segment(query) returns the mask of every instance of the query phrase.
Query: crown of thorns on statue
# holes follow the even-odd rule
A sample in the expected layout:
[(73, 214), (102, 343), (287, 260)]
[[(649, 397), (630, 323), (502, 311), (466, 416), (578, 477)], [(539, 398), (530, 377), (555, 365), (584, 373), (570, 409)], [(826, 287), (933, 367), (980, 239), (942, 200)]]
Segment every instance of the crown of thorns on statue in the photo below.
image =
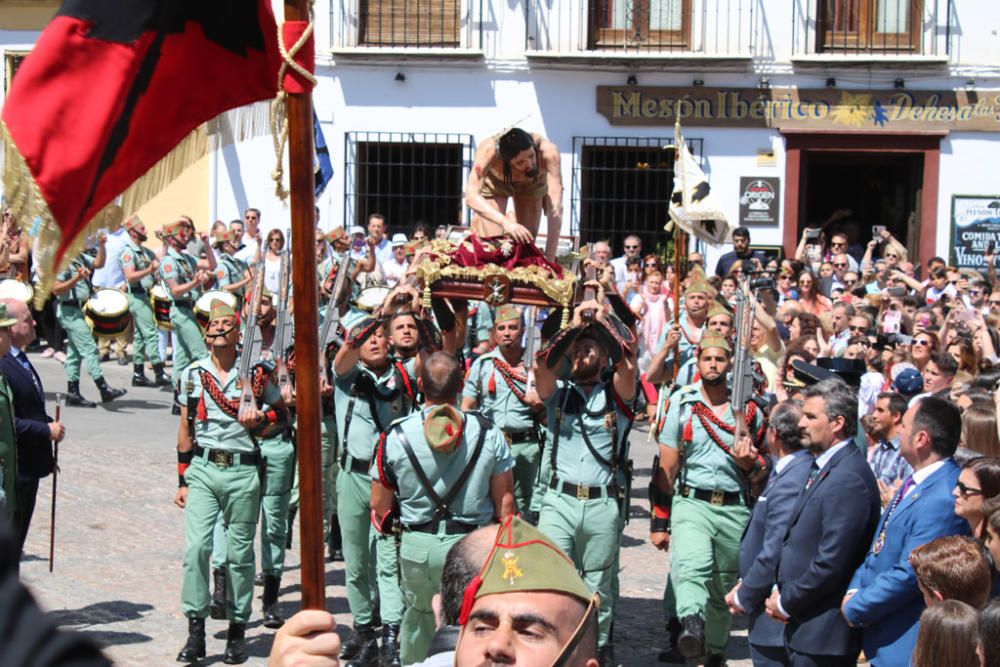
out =
[(537, 148), (533, 138), (529, 133), (519, 128), (512, 128), (500, 136), (498, 143), (498, 150), (503, 164), (504, 176), (506, 181), (510, 181), (512, 177), (510, 167), (510, 162), (519, 154), (525, 150), (533, 149)]

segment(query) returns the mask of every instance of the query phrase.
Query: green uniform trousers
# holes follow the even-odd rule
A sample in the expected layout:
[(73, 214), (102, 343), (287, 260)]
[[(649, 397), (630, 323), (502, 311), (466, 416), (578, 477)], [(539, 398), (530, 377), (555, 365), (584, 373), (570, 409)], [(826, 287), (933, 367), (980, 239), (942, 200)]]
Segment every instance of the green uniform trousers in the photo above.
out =
[(541, 448), (538, 443), (528, 442), (511, 446), (511, 453), (514, 460), (513, 476), (514, 480), (514, 492), (517, 510), (522, 513), (526, 513), (531, 510), (533, 497), (538, 477), (539, 464), (541, 457)]
[(671, 514), (672, 530), (670, 557), (671, 577), (674, 591), (677, 617), (682, 619), (691, 615), (698, 615), (706, 620), (706, 646), (710, 653), (726, 653), (731, 619), (724, 597), (735, 584), (738, 576), (739, 547), (744, 529), (749, 519), (750, 510), (742, 505), (722, 506), (674, 494)]
[(231, 621), (246, 623), (251, 614), (253, 592), (254, 562), (253, 542), (260, 505), (260, 483), (257, 467), (248, 465), (220, 466), (196, 457), (184, 475), (188, 485), (187, 503), (185, 509), (185, 554), (183, 562), (182, 609), (187, 617), (207, 618), (210, 600), (209, 579), (209, 562), (215, 525), (220, 513), (225, 523), (225, 537), (228, 555), (227, 572), (227, 616)]
[(170, 312), (170, 320), (174, 328), (174, 336), (175, 348), (173, 352), (173, 381), (176, 386), (183, 378), (183, 371), (192, 363), (208, 355), (203, 336), (192, 309), (188, 308), (179, 308), (172, 304)]
[[(379, 537), (371, 524), (370, 507), (371, 479), (368, 475), (341, 469), (337, 479), (338, 502), (337, 509), (343, 542), (345, 569), (345, 583), (349, 606), (356, 626), (373, 623), (375, 605), (378, 601), (381, 618), (384, 623), (397, 623), (402, 617), (402, 596), (397, 582), (394, 590), (385, 590), (379, 583), (377, 541), (393, 539)], [(380, 592), (386, 597), (378, 598)], [(378, 548), (384, 551), (386, 546)]]
[(599, 626), (598, 645), (603, 647), (610, 641), (610, 628), (614, 613), (614, 581), (623, 526), (616, 498), (610, 497), (595, 497), (585, 500), (569, 496), (559, 491), (549, 489), (542, 502), (538, 528), (543, 532), (570, 557), (587, 585), (600, 595), (601, 601), (598, 613)]
[(157, 329), (151, 304), (146, 296), (130, 294), (128, 295), (129, 303), (129, 309), (131, 313), (133, 322), (133, 363), (137, 365), (147, 362), (158, 364), (162, 362), (159, 354)]
[(541, 448), (539, 464), (537, 468), (535, 484), (528, 509), (532, 512), (536, 513), (540, 512), (544, 496), (548, 493), (549, 483), (552, 477), (551, 454), (551, 450), (552, 444), (549, 438), (545, 438)]
[(261, 450), (265, 460), (264, 486), (262, 490), (261, 509), (261, 571), (266, 575), (274, 575), (280, 577), (283, 573), (288, 525), (288, 512), (295, 459), (295, 449), (290, 439), (282, 438), (271, 438), (261, 442)]
[[(404, 530), (400, 548), (401, 582), (406, 603), (406, 610), (403, 616), (400, 633), (400, 658), (403, 665), (421, 662), (426, 658), (436, 629), (436, 623), (432, 608), (432, 599), (440, 587), (442, 571), (449, 550), (463, 535), (428, 534)], [(441, 522), (442, 531), (446, 522)]]
[(65, 331), (67, 336), (67, 349), (64, 367), (68, 382), (78, 382), (80, 378), (81, 361), (86, 363), (88, 374), (95, 380), (102, 378), (103, 374), (100, 365), (97, 346), (92, 332), (85, 320), (81, 310), (75, 306), (59, 304), (57, 310), (59, 323)]

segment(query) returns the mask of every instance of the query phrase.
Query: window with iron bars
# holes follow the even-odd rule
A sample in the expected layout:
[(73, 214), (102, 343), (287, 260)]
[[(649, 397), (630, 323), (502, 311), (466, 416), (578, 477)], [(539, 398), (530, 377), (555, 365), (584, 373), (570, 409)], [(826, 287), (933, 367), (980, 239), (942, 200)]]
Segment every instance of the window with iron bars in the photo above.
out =
[(4, 81), (4, 91), (9, 90), (14, 76), (27, 54), (21, 53), (9, 52), (5, 54)]
[[(573, 138), (574, 165), (571, 190), (571, 207), (572, 233), (580, 235), (581, 244), (604, 240), (609, 241), (614, 257), (621, 254), (625, 237), (634, 233), (642, 239), (644, 253), (653, 252), (668, 239), (664, 227), (668, 219), (668, 205), (673, 186), (674, 149), (664, 147), (673, 143), (673, 136), (651, 137), (599, 137), (577, 136)], [(699, 159), (703, 149), (703, 139), (687, 139), (690, 150)]]
[(400, 47), (446, 47), (457, 48), (461, 45), (463, 0), (359, 0), (358, 43), (365, 46)]
[(345, 190), (345, 226), (365, 224), (370, 213), (379, 213), (385, 216), (389, 229), (410, 235), (415, 224), (421, 222), (428, 224), (431, 236), (436, 225), (463, 224), (462, 199), (465, 182), (472, 164), (475, 147), (472, 135), (453, 133), (396, 133), (363, 131), (346, 133)]

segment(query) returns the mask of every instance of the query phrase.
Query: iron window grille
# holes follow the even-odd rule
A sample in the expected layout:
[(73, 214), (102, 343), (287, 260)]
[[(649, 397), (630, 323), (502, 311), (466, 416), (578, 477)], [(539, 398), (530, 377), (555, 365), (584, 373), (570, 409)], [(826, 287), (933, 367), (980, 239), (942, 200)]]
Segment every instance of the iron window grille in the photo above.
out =
[(399, 133), (362, 131), (346, 133), (345, 184), (345, 226), (365, 224), (369, 215), (376, 212), (384, 215), (390, 229), (403, 231), (409, 235), (415, 223), (424, 222), (432, 229), (439, 224), (462, 224), (464, 186), (473, 162), (475, 146), (472, 135), (453, 133)]
[[(577, 136), (573, 138), (574, 162), (571, 189), (571, 232), (580, 235), (581, 244), (604, 240), (610, 242), (613, 254), (619, 254), (626, 236), (634, 234), (642, 239), (644, 252), (652, 252), (667, 239), (664, 227), (668, 219), (668, 201), (673, 188), (674, 149), (664, 147), (673, 143), (673, 137), (611, 137)], [(687, 138), (689, 148), (699, 160), (703, 150), (703, 140)]]

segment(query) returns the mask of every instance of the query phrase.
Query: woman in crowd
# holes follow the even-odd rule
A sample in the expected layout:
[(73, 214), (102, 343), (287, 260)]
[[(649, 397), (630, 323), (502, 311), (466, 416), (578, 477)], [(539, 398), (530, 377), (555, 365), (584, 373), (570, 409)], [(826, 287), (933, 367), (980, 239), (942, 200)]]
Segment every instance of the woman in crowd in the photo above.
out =
[(278, 229), (273, 229), (267, 233), (266, 242), (266, 250), (264, 266), (264, 281), (265, 285), (272, 293), (277, 294), (279, 289), (280, 273), (280, 263), (281, 253), (284, 247), (285, 241), (284, 234)]
[(955, 360), (958, 363), (959, 371), (963, 371), (971, 375), (975, 375), (978, 371), (980, 362), (979, 356), (970, 338), (959, 334), (956, 334), (952, 341), (948, 344), (946, 350)]
[(787, 267), (783, 264), (779, 271), (776, 281), (776, 286), (779, 296), (779, 304), (787, 300), (798, 300), (798, 294), (794, 280), (794, 274), (791, 268)]
[(911, 360), (914, 365), (922, 373), (933, 356), (939, 350), (939, 339), (935, 333), (927, 331), (919, 331), (912, 339), (910, 354)]
[(660, 259), (657, 255), (650, 253), (645, 256), (642, 260), (642, 272), (645, 277), (653, 273), (657, 273), (664, 274), (664, 268)]
[(805, 311), (817, 316), (831, 310), (832, 304), (828, 298), (819, 293), (819, 287), (816, 279), (811, 272), (804, 270), (798, 275), (797, 282), (798, 299), (800, 311)]
[(985, 541), (986, 533), (985, 520), (982, 501), (1000, 495), (1000, 458), (992, 457), (981, 457), (968, 462), (962, 469), (953, 492), (955, 499), (955, 514), (968, 522), (973, 536)]
[(994, 599), (979, 613), (979, 636), (981, 647), (982, 667), (1000, 667), (1000, 599)]
[(662, 289), (663, 277), (658, 271), (646, 275), (644, 281), (638, 291), (629, 303), (630, 307), (641, 319), (639, 326), (639, 367), (641, 372), (645, 373), (648, 369), (650, 360), (656, 351), (656, 344), (665, 325), (670, 318), (670, 307)]
[(972, 403), (962, 414), (962, 424), (961, 445), (986, 457), (1000, 457), (1000, 438), (998, 434), (996, 410), (991, 400), (987, 405)]
[(920, 616), (918, 637), (911, 661), (912, 667), (974, 667), (982, 664), (978, 625), (978, 614), (971, 606), (956, 600), (947, 600), (927, 608)]

